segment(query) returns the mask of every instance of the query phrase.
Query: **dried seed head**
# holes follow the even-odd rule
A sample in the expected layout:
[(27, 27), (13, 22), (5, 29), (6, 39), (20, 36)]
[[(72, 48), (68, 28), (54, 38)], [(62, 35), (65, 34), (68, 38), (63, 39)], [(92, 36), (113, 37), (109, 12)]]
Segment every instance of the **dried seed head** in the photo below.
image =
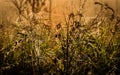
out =
[(45, 25), (44, 28), (48, 30), (50, 30), (50, 26), (49, 25)]
[(60, 23), (56, 25), (56, 29), (60, 29), (61, 28), (61, 24)]
[(80, 27), (80, 23), (76, 21), (75, 22), (75, 27), (78, 28)]
[(74, 13), (70, 13), (69, 15), (69, 19), (72, 18), (74, 18), (75, 14), (74, 16)]

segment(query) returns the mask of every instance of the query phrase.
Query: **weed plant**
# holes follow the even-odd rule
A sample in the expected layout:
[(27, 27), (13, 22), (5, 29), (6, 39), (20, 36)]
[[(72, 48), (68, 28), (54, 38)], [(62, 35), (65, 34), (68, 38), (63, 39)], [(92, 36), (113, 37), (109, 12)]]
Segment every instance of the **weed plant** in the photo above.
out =
[[(65, 24), (61, 23), (57, 24), (55, 28), (56, 32), (52, 32), (51, 28), (47, 22), (47, 24), (42, 22), (34, 17), (28, 20), (28, 26), (25, 22), (25, 24), (21, 23), (21, 21), (16, 24), (12, 25), (14, 26), (14, 36), (12, 40), (9, 37), (9, 35), (5, 35), (1, 34), (0, 37), (0, 75), (17, 75), (15, 74), (22, 75), (74, 75), (119, 75), (120, 73), (120, 56), (119, 58), (120, 53), (119, 48), (120, 50), (120, 33), (119, 35), (120, 27), (120, 18), (113, 12), (112, 8), (108, 7), (101, 3), (97, 2), (94, 3), (101, 6), (101, 7), (100, 11), (95, 18), (90, 20), (89, 23), (85, 23), (84, 18), (85, 20), (84, 14), (79, 12), (77, 13), (70, 13), (65, 21)], [(106, 17), (104, 15), (108, 13), (105, 11), (111, 11), (110, 15)], [(38, 12), (38, 11), (33, 10), (33, 15)]]

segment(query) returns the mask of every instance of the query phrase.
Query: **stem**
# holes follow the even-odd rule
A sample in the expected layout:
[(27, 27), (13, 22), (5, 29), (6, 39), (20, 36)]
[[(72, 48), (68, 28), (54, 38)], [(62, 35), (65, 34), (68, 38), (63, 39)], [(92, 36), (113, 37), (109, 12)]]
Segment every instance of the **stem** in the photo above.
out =
[[(69, 53), (68, 55), (69, 49), (69, 23), (67, 23), (67, 32), (66, 37), (67, 35), (66, 43), (66, 47), (65, 60), (66, 60), (65, 63), (66, 63), (65, 68), (65, 75), (68, 75), (69, 73)], [(69, 22), (69, 21), (68, 20), (68, 22)]]

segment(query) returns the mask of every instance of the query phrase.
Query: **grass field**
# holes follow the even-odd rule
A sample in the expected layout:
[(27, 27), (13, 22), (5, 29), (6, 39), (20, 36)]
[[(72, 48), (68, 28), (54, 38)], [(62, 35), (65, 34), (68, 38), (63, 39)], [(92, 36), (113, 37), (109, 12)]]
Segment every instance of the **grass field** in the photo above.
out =
[[(19, 13), (18, 21), (16, 24), (12, 24), (9, 28), (5, 28), (3, 23), (0, 26), (0, 75), (119, 75), (120, 73), (120, 25), (120, 17), (119, 17), (113, 12), (112, 8), (109, 8), (105, 6), (101, 7), (101, 8), (98, 14), (87, 23), (86, 22), (83, 13), (79, 12), (72, 12), (64, 17), (63, 20), (64, 22), (59, 23), (54, 26), (54, 30), (51, 26), (51, 22), (47, 20), (36, 18), (37, 16), (37, 10), (31, 10), (32, 13), (33, 11), (33, 16), (29, 15), (30, 14), (26, 15), (21, 9), (25, 9), (24, 11), (28, 10), (24, 8), (20, 7), (22, 8), (18, 8), (21, 13)], [(101, 3), (95, 3), (99, 5)], [(34, 9), (38, 8), (34, 6)], [(109, 15), (105, 16), (105, 15), (109, 13)], [(23, 22), (26, 21), (28, 22)]]

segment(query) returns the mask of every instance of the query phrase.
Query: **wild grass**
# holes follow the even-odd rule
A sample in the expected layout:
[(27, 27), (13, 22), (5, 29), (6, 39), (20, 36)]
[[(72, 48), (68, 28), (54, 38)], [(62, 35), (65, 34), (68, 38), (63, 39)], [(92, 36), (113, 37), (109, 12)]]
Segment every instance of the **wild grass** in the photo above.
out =
[[(72, 13), (68, 15), (68, 19), (65, 20), (65, 25), (62, 25), (62, 23), (56, 25), (56, 33), (51, 31), (51, 27), (49, 26), (49, 22), (48, 24), (41, 22), (37, 19), (33, 17), (27, 22), (30, 22), (29, 25), (24, 24), (20, 22), (16, 24), (14, 24), (14, 36), (12, 40), (10, 39), (8, 34), (5, 35), (1, 34), (0, 37), (0, 74), (3, 75), (17, 75), (15, 74), (23, 75), (21, 74), (28, 75), (119, 75), (120, 73), (120, 67), (119, 69), (120, 63), (120, 57), (119, 59), (120, 50), (119, 52), (120, 47), (120, 43), (119, 26), (120, 18), (112, 12), (109, 16), (105, 17), (104, 18), (104, 14), (109, 10), (110, 11), (112, 10), (106, 6), (104, 6), (101, 4), (102, 5), (100, 11), (94, 19), (91, 19), (89, 23), (84, 23), (84, 21), (80, 20), (86, 18), (80, 12), (76, 13)], [(101, 3), (97, 3), (95, 4), (99, 4)], [(103, 13), (100, 12), (105, 12)]]

